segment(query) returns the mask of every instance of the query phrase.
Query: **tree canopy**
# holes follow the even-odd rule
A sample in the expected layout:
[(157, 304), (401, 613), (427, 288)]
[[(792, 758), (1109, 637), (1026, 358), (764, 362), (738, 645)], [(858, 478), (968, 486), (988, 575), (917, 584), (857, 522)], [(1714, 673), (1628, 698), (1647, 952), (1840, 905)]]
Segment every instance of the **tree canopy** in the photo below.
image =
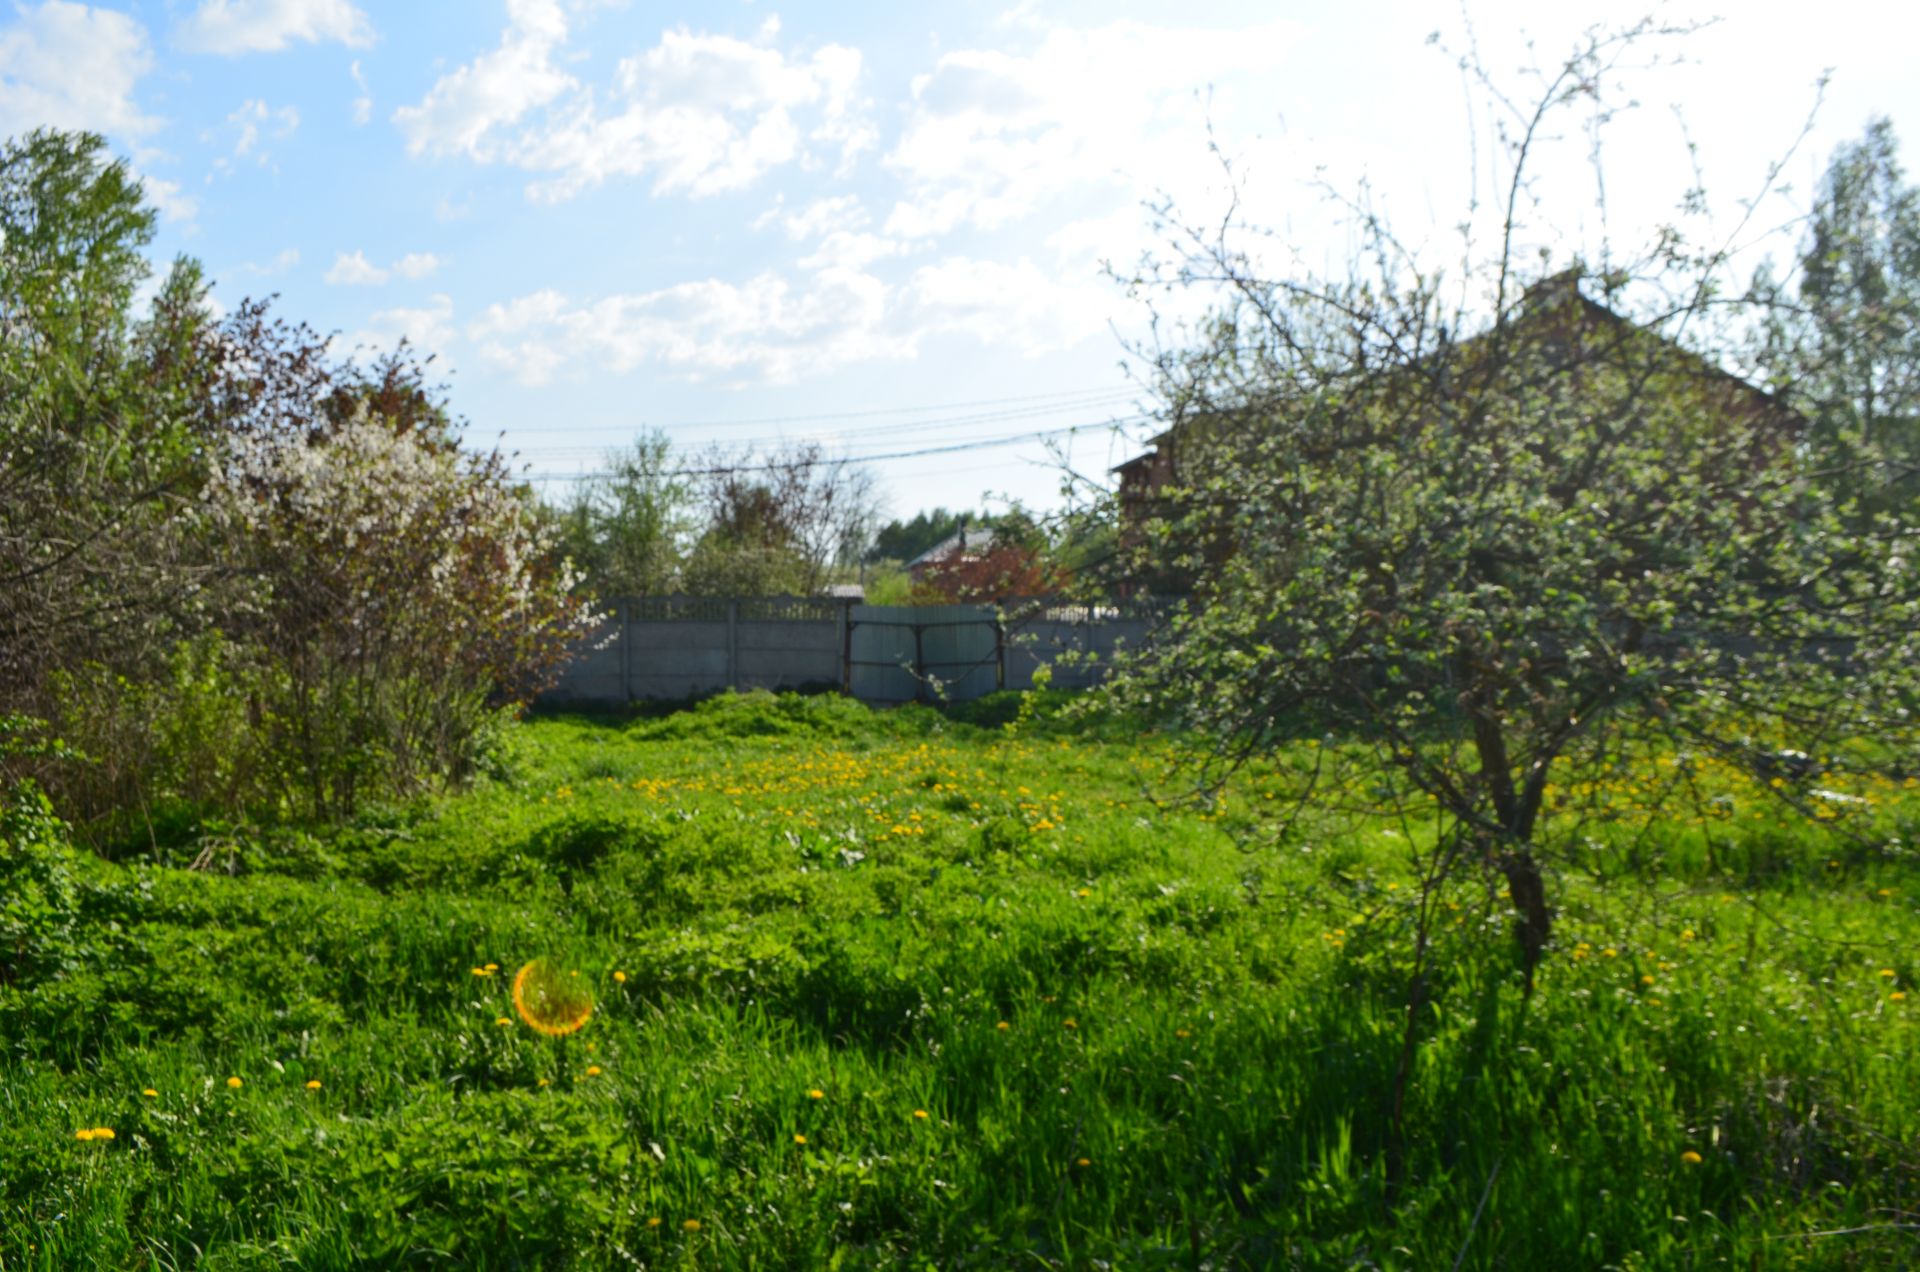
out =
[(528, 492), (512, 479), (504, 455), (467, 449), (443, 395), (405, 345), (365, 365), (334, 355), (330, 340), (250, 299), (216, 318), (197, 262), (177, 260), (141, 311), (155, 216), (126, 166), (93, 134), (38, 131), (0, 147), (0, 712), (41, 718), (77, 745), (11, 753), (49, 785), (71, 816), (142, 820), (151, 836), (155, 808), (178, 803), (227, 816), (276, 815), (302, 805), (314, 815), (344, 814), (366, 798), (417, 791), (469, 770), (499, 704), (523, 702), (582, 629), (586, 614)]
[[(1526, 206), (1528, 149), (1557, 109), (1607, 94), (1611, 53), (1645, 32), (1596, 37), (1571, 57), (1511, 134), (1512, 191), (1496, 247), (1444, 271), (1417, 260), (1376, 216), (1356, 218), (1361, 247), (1346, 275), (1271, 274), (1228, 234), (1194, 230), (1176, 260), (1140, 282), (1215, 288), (1216, 308), (1186, 346), (1150, 352), (1177, 474), (1128, 527), (1128, 569), (1144, 578), (1177, 564), (1196, 593), (1164, 639), (1129, 662), (1116, 696), (1209, 738), (1201, 785), (1305, 729), (1352, 739), (1396, 775), (1353, 796), (1434, 817), (1443, 830), (1416, 863), (1427, 880), (1482, 866), (1505, 882), (1527, 983), (1552, 934), (1551, 873), (1578, 859), (1582, 808), (1602, 816), (1586, 778), (1654, 735), (1686, 754), (1709, 751), (1758, 765), (1783, 750), (1817, 756), (1817, 764), (1864, 765), (1912, 755), (1920, 584), (1911, 564), (1920, 541), (1910, 505), (1862, 521), (1821, 473), (1802, 414), (1727, 371), (1763, 314), (1729, 298), (1725, 254), (1668, 227), (1640, 259), (1530, 265), (1512, 245)], [(1310, 800), (1338, 783), (1331, 771), (1315, 771), (1298, 794)], [(1787, 783), (1781, 796), (1804, 807), (1820, 801)], [(1675, 800), (1686, 796), (1683, 774), (1665, 773)]]

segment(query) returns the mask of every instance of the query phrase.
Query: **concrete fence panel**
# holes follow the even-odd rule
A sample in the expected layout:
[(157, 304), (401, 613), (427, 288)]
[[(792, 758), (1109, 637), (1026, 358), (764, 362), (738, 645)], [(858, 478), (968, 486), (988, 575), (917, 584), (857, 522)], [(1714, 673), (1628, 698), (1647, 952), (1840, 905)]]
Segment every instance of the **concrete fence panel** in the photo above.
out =
[(1003, 609), (988, 605), (881, 607), (820, 598), (724, 598), (646, 597), (607, 603), (608, 620), (584, 642), (541, 703), (559, 707), (608, 707), (639, 700), (679, 700), (731, 689), (799, 689), (833, 685), (866, 702), (967, 701), (1003, 688), (1028, 689), (1039, 666), (1055, 666), (1054, 685), (1065, 688), (1086, 687), (1101, 680), (1116, 649), (1143, 640), (1154, 625), (1149, 618), (1123, 616), (1111, 608), (1020, 602)]

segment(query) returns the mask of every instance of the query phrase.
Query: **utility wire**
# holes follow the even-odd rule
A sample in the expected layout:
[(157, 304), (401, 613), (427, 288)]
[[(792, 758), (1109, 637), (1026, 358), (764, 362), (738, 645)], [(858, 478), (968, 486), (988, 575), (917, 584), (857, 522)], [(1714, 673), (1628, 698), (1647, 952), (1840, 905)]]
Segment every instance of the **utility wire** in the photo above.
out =
[[(796, 443), (811, 442), (819, 446), (824, 459), (861, 459), (864, 454), (901, 449), (921, 440), (888, 436), (857, 439), (849, 443), (827, 438), (789, 440)], [(628, 465), (616, 462), (595, 462), (608, 458), (599, 452), (559, 451), (511, 452), (517, 458), (545, 468), (560, 466), (568, 462), (584, 463), (596, 471), (624, 470)], [(1027, 429), (1017, 432), (949, 433), (945, 436), (925, 439), (926, 443), (939, 445), (990, 444), (1036, 436), (1034, 429)], [(753, 462), (752, 452), (759, 447), (741, 446), (720, 448), (718, 457), (698, 454), (683, 455), (680, 462), (695, 462), (704, 459), (731, 464), (736, 459), (742, 464)], [(1119, 418), (1108, 417), (1059, 426), (1043, 431), (1053, 433), (1081, 430), (1108, 430), (1115, 426), (1133, 422), (1131, 417)], [(776, 450), (766, 454), (766, 462), (778, 466), (785, 464)]]
[[(872, 436), (892, 436), (960, 426), (1010, 422), (1096, 408), (1132, 398), (1132, 392), (1122, 392), (1095, 399), (997, 412), (943, 417), (938, 419), (865, 426), (857, 429), (833, 430), (830, 436), (835, 440), (853, 439)], [(588, 452), (604, 455), (605, 447), (559, 442), (549, 448), (531, 440), (518, 450), (522, 455), (555, 457)], [(774, 445), (794, 440), (814, 440), (808, 437), (768, 436), (763, 438), (739, 439), (731, 443), (736, 446)]]
[[(640, 424), (640, 428), (657, 427), (665, 431), (817, 422), (889, 416), (913, 415), (980, 407), (1002, 407), (1020, 403), (1038, 403), (1070, 398), (1087, 398), (1100, 399), (1136, 396), (1136, 389), (1110, 386), (1102, 388), (1088, 388), (1037, 394), (923, 405), (833, 412), (669, 423), (660, 425)], [(635, 425), (587, 425), (569, 431), (578, 432), (635, 431)]]
[[(1141, 421), (1150, 417), (1140, 416), (1094, 424), (1069, 426), (989, 440), (979, 440), (880, 454), (823, 458), (816, 463), (820, 466), (859, 462), (879, 462), (986, 449), (1070, 434), (1086, 429)], [(697, 477), (773, 471), (794, 467), (789, 461), (664, 470), (651, 475), (659, 477)], [(526, 481), (588, 481), (612, 475), (611, 471), (602, 469), (571, 474), (528, 474)]]

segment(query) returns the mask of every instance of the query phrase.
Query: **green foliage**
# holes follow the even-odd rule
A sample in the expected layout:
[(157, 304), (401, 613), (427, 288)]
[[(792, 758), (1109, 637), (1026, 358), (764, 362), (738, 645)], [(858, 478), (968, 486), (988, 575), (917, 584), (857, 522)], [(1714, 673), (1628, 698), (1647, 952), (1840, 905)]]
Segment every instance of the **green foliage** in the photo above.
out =
[[(1468, 1267), (1900, 1265), (1913, 1237), (1880, 1219), (1920, 1186), (1911, 1152), (1920, 1061), (1909, 987), (1920, 926), (1912, 853), (1920, 794), (1863, 776), (1831, 776), (1856, 847), (1840, 855), (1735, 767), (1695, 768), (1728, 815), (1703, 825), (1657, 803), (1659, 755), (1606, 775), (1611, 822), (1589, 824), (1592, 866), (1564, 876), (1562, 929), (1530, 1000), (1486, 945), (1506, 909), (1472, 880), (1436, 895), (1447, 957), (1434, 987), (1404, 1183), (1389, 1206), (1382, 1099), (1400, 1048), (1401, 980), (1420, 905), (1394, 836), (1439, 828), (1329, 810), (1297, 845), (1248, 852), (1232, 838), (1319, 761), (1307, 742), (1243, 769), (1212, 810), (1160, 807), (1144, 796), (1177, 757), (1168, 743), (977, 730), (925, 710), (881, 714), (838, 699), (734, 695), (664, 721), (622, 725), (556, 718), (514, 728), (512, 784), (486, 784), (408, 815), (369, 813), (334, 831), (251, 839), (218, 871), (69, 861), (70, 959), (0, 986), (0, 1259), (30, 1267), (169, 1261), (212, 1267), (382, 1265), (433, 1256), (470, 1267), (650, 1264), (1000, 1267), (1022, 1262), (1130, 1266)], [(507, 982), (521, 962), (560, 951), (577, 960), (598, 1004), (581, 1034), (548, 1040), (513, 1022)]]
[(272, 721), (258, 715), (277, 696), (247, 650), (212, 630), (178, 643), (148, 678), (135, 679), (92, 660), (49, 675), (46, 695), (52, 723), (86, 760), (56, 769), (57, 788), (64, 808), (91, 842), (102, 849), (129, 839), (146, 845), (177, 822), (190, 827), (202, 813), (256, 811), (270, 817), (282, 807), (284, 774), (276, 762)]
[(1909, 512), (1920, 490), (1920, 268), (1920, 190), (1906, 183), (1891, 122), (1883, 118), (1871, 122), (1862, 138), (1835, 151), (1819, 187), (1799, 265), (1798, 305), (1790, 303), (1766, 273), (1757, 281), (1757, 291), (1775, 307), (1765, 357), (1772, 373), (1812, 422), (1810, 439), (1840, 493), (1859, 499), (1867, 511)]
[(880, 606), (911, 606), (914, 586), (911, 576), (901, 569), (879, 566), (868, 573), (864, 585), (863, 599), (865, 604)]
[(23, 716), (0, 714), (0, 986), (44, 977), (72, 964), (76, 897), (74, 874), (76, 856), (69, 842), (66, 824), (54, 815), (52, 804), (30, 778), (6, 776), (23, 762), (78, 759), (63, 739), (46, 739), (42, 723)]
[(33, 776), (90, 839), (113, 840), (138, 825), (155, 847), (166, 820), (348, 814), (365, 800), (401, 798), (470, 773), (502, 703), (526, 701), (589, 623), (550, 537), (503, 455), (462, 449), (458, 425), (405, 346), (365, 367), (341, 362), (315, 332), (273, 319), (258, 301), (215, 321), (199, 266), (178, 260), (142, 319), (134, 310), (155, 220), (136, 182), (97, 135), (37, 131), (0, 149), (0, 572), (0, 707), (50, 718), (87, 747), (89, 763), (45, 762)]
[(1543, 839), (1545, 800), (1557, 772), (1602, 769), (1649, 731), (1680, 747), (1759, 762), (1770, 748), (1820, 754), (1848, 738), (1873, 739), (1887, 756), (1916, 754), (1914, 625), (1920, 621), (1920, 526), (1910, 506), (1865, 528), (1822, 473), (1795, 411), (1728, 372), (1741, 322), (1764, 316), (1721, 295), (1724, 257), (1670, 226), (1640, 255), (1549, 273), (1514, 256), (1530, 149), (1570, 100), (1606, 100), (1610, 60), (1646, 30), (1590, 35), (1543, 91), (1523, 133), (1507, 138), (1516, 174), (1496, 251), (1464, 259), (1450, 277), (1410, 256), (1379, 218), (1364, 218), (1356, 260), (1347, 275), (1271, 277), (1235, 233), (1192, 232), (1190, 254), (1156, 275), (1174, 290), (1208, 279), (1218, 306), (1185, 348), (1156, 355), (1174, 482), (1134, 505), (1126, 572), (1148, 579), (1173, 567), (1189, 576), (1197, 600), (1121, 679), (1121, 700), (1209, 737), (1200, 785), (1295, 736), (1303, 720), (1362, 741), (1398, 775), (1372, 785), (1377, 806), (1443, 810), (1450, 826), (1419, 872), (1432, 882), (1465, 867), (1497, 871), (1516, 897), (1520, 961), (1541, 958), (1554, 912), (1540, 860), (1579, 854), (1581, 838)]
[(582, 484), (560, 514), (564, 547), (586, 586), (602, 597), (615, 598), (670, 594), (681, 589), (681, 562), (694, 526), (694, 487), (689, 479), (678, 475), (670, 438), (654, 430), (609, 455), (605, 474)]
[[(504, 456), (463, 451), (430, 402), (406, 415), (373, 414), (380, 399), (349, 384), (348, 414), (301, 435), (251, 439), (236, 446), (208, 491), (208, 501), (255, 592), (245, 610), (227, 621), (267, 667), (260, 681), (274, 754), (305, 814), (318, 818), (349, 814), (367, 799), (403, 797), (468, 774), (497, 701), (525, 702), (591, 622), (528, 493), (512, 486)], [(400, 384), (401, 397), (416, 397), (413, 384)]]
[(782, 543), (767, 543), (734, 537), (729, 531), (711, 528), (695, 542), (685, 562), (681, 580), (686, 593), (697, 596), (736, 597), (800, 595), (806, 594), (812, 573), (802, 556)]
[(125, 164), (111, 159), (100, 136), (41, 130), (0, 146), (0, 456), (0, 704), (38, 710), (37, 694), (49, 670), (90, 658), (143, 669), (196, 615), (210, 573), (193, 551), (201, 522), (193, 498), (207, 470), (207, 421), (182, 406), (198, 375), (197, 359), (183, 355), (209, 328), (204, 281), (191, 263), (179, 263), (165, 279), (147, 321), (138, 321), (133, 298), (151, 273), (144, 253), (156, 220)]
[(736, 454), (717, 447), (709, 451), (699, 473), (706, 521), (685, 563), (684, 586), (690, 594), (719, 596), (814, 595), (827, 587), (834, 567), (858, 561), (871, 535), (878, 507), (871, 473), (848, 460), (832, 458), (818, 442), (804, 442), (777, 448), (762, 455), (749, 448)]

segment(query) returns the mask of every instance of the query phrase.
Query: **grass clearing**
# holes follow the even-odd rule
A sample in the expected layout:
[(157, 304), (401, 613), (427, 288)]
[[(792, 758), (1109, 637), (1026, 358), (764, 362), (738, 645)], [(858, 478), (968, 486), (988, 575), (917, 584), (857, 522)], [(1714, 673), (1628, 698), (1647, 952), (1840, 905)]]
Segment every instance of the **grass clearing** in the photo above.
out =
[[(681, 1266), (1198, 1267), (1893, 1267), (1920, 1260), (1920, 1052), (1908, 990), (1920, 975), (1920, 884), (1910, 855), (1920, 796), (1900, 786), (1845, 791), (1867, 836), (1844, 849), (1727, 776), (1723, 820), (1628, 830), (1655, 777), (1619, 775), (1620, 827), (1595, 831), (1590, 869), (1561, 877), (1558, 944), (1529, 1003), (1511, 975), (1502, 902), (1478, 881), (1454, 892), (1412, 1098), (1407, 1189), (1388, 1207), (1385, 1098), (1400, 1050), (1410, 898), (1389, 827), (1326, 815), (1282, 847), (1240, 845), (1278, 774), (1251, 771), (1211, 813), (1145, 800), (1171, 756), (1162, 740), (976, 728), (917, 708), (878, 715), (844, 700), (757, 695), (633, 723), (545, 718), (516, 729), (497, 775), (460, 797), (364, 818), (339, 833), (263, 833), (201, 871), (180, 857), (117, 865), (76, 857), (75, 937), (57, 974), (0, 990), (0, 1267)], [(578, 972), (597, 1002), (585, 1028), (552, 1038), (526, 1027), (510, 999), (515, 971), (542, 956)]]

